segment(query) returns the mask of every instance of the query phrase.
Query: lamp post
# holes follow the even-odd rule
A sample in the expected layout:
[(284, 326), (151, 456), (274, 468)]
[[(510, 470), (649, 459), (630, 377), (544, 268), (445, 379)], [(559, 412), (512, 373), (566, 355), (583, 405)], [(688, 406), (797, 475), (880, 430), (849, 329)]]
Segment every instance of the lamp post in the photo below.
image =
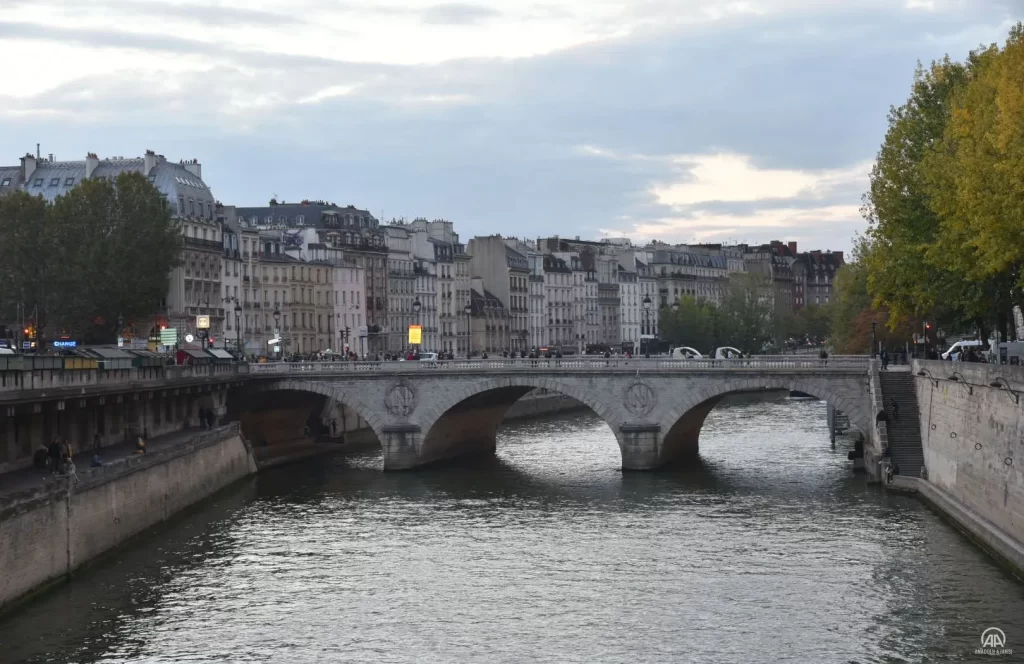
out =
[(240, 303), (237, 300), (234, 308), (236, 328), (236, 346), (240, 355), (244, 358), (245, 353), (242, 344), (241, 336), (240, 319), (242, 308)]
[(281, 313), (279, 309), (279, 305), (275, 303), (275, 307), (272, 315), (273, 315), (275, 322), (275, 338), (277, 341), (278, 350), (276, 354), (279, 361), (281, 359), (282, 351), (282, 340), (280, 337), (280, 321)]
[(121, 348), (121, 333), (123, 328), (124, 322), (123, 315), (119, 314), (117, 318), (117, 325), (116, 338), (117, 346)]
[(467, 327), (467, 359), (471, 358), (472, 354), (472, 340), (471, 319), (472, 307), (470, 303), (467, 303), (464, 308), (464, 311), (466, 315)]
[(652, 306), (652, 302), (649, 295), (645, 295), (642, 301), (642, 305), (644, 312), (645, 326), (645, 333), (641, 339), (642, 351), (645, 356), (649, 357), (650, 318), (650, 311)]

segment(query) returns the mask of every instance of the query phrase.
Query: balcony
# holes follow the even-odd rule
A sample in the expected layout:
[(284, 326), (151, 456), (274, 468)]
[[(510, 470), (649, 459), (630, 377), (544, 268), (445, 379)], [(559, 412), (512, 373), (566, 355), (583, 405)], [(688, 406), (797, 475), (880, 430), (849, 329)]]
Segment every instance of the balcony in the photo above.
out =
[(190, 237), (185, 236), (184, 239), (184, 244), (186, 247), (221, 252), (224, 250), (223, 243), (215, 240), (212, 240)]

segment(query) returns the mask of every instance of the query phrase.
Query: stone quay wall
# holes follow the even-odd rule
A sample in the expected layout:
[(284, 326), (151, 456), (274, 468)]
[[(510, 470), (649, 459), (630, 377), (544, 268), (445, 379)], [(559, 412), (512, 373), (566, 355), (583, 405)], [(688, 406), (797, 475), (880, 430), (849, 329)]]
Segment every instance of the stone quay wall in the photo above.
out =
[(921, 421), (921, 434), (929, 488), (944, 494), (943, 499), (960, 504), (956, 510), (946, 509), (936, 499), (932, 502), (995, 554), (1019, 568), (1024, 544), (1024, 401), (1013, 392), (1024, 392), (1024, 367), (937, 361), (916, 361), (913, 366)]
[(240, 434), (236, 423), (198, 436), (188, 444), (154, 453), (121, 459), (81, 475), (83, 481), (72, 487), (62, 478), (42, 486), (13, 494), (0, 505), (0, 607), (0, 612), (12, 606), (16, 601), (69, 576), (78, 568), (137, 534), (225, 487), (257, 471), (251, 448)]

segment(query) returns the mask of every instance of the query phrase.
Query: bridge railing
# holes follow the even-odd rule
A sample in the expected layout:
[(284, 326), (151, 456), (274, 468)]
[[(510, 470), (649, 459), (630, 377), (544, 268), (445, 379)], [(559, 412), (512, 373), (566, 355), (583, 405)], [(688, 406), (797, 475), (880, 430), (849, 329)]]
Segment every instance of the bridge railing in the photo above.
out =
[(350, 374), (430, 372), (434, 373), (457, 372), (471, 373), (492, 371), (496, 372), (517, 371), (528, 372), (545, 371), (560, 372), (588, 371), (599, 372), (617, 371), (626, 372), (680, 372), (763, 369), (776, 370), (801, 370), (812, 372), (843, 370), (867, 372), (869, 357), (852, 355), (830, 356), (826, 361), (815, 357), (792, 355), (779, 355), (732, 359), (605, 358), (600, 357), (540, 358), (509, 358), (469, 359), (437, 361), (283, 362), (250, 365), (250, 374)]
[(42, 390), (56, 392), (72, 390), (82, 393), (91, 390), (110, 390), (128, 386), (149, 387), (158, 387), (170, 384), (185, 384), (210, 380), (222, 380), (247, 377), (250, 365), (231, 363), (206, 365), (137, 367), (118, 369), (44, 369), (0, 371), (0, 400), (17, 398), (27, 392)]

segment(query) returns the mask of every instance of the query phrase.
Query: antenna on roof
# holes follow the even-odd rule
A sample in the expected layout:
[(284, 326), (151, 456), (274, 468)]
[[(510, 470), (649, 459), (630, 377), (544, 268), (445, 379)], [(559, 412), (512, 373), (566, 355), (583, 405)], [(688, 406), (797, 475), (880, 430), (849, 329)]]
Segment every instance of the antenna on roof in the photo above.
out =
[(40, 143), (37, 142), (37, 149), (36, 158), (38, 161), (41, 157), (40, 147)]

